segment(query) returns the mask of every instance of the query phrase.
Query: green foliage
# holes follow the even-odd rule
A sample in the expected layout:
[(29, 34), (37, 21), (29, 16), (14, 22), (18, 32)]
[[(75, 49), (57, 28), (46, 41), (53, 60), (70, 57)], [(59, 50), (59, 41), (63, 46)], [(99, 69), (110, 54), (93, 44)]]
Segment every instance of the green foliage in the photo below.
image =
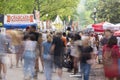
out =
[(86, 0), (85, 5), (78, 5), (81, 7), (78, 9), (82, 9), (78, 12), (74, 14), (76, 15), (73, 16), (75, 16), (75, 20), (78, 20), (81, 26), (84, 26), (82, 27), (89, 25), (89, 24), (93, 24), (94, 22), (92, 18), (91, 17), (92, 12), (93, 14), (93, 9), (97, 6), (98, 0)]
[(48, 14), (48, 17), (47, 18), (49, 19), (53, 19), (57, 16), (55, 15), (61, 15), (59, 16), (63, 19), (68, 16), (72, 16), (76, 9), (77, 5), (79, 1), (80, 0), (43, 0), (45, 1), (41, 0), (40, 0), (41, 4), (40, 12), (41, 16), (42, 21), (43, 20), (47, 19), (46, 18), (46, 14)]
[(3, 14), (21, 14), (32, 13), (33, 12), (34, 4), (34, 0), (1, 0), (0, 3), (0, 13)]
[(107, 21), (113, 23), (119, 23), (120, 21), (120, 1), (118, 0), (101, 0), (99, 1), (98, 10), (98, 18), (100, 22), (103, 21)]
[[(39, 7), (40, 8), (40, 12), (41, 20), (52, 19), (53, 19), (57, 16), (55, 15), (61, 15), (59, 16), (63, 19), (68, 16), (72, 16), (76, 9), (77, 5), (79, 1), (80, 0), (0, 0), (0, 13), (3, 14), (23, 14), (32, 13), (34, 9), (37, 9), (37, 11)], [(46, 17), (46, 14), (48, 14), (48, 17)]]

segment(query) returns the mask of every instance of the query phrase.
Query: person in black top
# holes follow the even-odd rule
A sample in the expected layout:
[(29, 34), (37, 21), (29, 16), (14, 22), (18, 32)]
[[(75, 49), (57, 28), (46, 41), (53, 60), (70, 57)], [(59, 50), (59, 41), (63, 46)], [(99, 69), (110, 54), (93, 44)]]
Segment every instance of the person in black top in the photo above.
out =
[(63, 57), (63, 53), (65, 45), (64, 44), (61, 38), (62, 38), (62, 33), (59, 33), (59, 31), (53, 39), (51, 50), (51, 51), (54, 55), (54, 63), (57, 69), (57, 72), (59, 80), (61, 80), (62, 74), (62, 67)]

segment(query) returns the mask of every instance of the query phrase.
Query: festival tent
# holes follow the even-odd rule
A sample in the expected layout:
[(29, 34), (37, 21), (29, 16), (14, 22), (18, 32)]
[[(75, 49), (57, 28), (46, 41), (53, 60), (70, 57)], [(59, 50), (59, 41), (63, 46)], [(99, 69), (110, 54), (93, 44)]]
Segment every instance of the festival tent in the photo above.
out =
[(116, 24), (114, 26), (114, 30), (120, 30), (120, 23)]
[(104, 22), (100, 23), (94, 24), (92, 26), (95, 32), (104, 32), (103, 26)]
[(120, 23), (118, 24), (114, 24), (107, 22), (102, 22), (100, 23), (89, 25), (85, 28), (88, 30), (91, 30), (97, 32), (104, 32), (104, 30), (108, 29), (116, 31), (114, 30), (120, 30)]
[(62, 30), (63, 28), (63, 24), (62, 20), (61, 20), (59, 15), (58, 14), (54, 22), (53, 23), (53, 24), (57, 30)]
[(102, 23), (93, 24), (92, 27), (93, 27), (95, 32), (105, 32), (103, 31), (107, 29), (114, 30), (117, 28), (118, 30), (118, 25), (115, 25), (111, 23), (107, 22), (100, 22)]
[(114, 24), (108, 22), (104, 22), (103, 27), (104, 31), (106, 29), (112, 29), (113, 31), (114, 25)]
[(13, 29), (17, 28), (18, 29), (23, 29), (29, 26), (33, 25), (37, 26), (37, 24), (34, 18), (34, 15), (32, 14), (8, 14), (4, 16), (4, 28), (9, 29)]

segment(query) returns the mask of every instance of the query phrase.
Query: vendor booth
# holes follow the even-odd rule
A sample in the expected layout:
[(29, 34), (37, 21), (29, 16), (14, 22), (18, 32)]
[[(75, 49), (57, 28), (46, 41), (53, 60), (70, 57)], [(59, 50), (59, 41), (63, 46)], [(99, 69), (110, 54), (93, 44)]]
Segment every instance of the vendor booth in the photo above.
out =
[(32, 14), (8, 14), (4, 16), (4, 27), (7, 29), (13, 29), (17, 28), (18, 30), (18, 28), (23, 29), (31, 25), (36, 25), (37, 27), (37, 24), (34, 18), (34, 15)]

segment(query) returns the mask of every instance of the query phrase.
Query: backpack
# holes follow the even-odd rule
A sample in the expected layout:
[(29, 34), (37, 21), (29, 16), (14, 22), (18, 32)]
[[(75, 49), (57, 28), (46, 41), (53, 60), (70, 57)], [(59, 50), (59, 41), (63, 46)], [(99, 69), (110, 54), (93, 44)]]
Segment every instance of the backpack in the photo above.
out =
[(103, 65), (106, 66), (111, 66), (113, 62), (112, 54), (112, 50), (105, 50), (103, 54)]

